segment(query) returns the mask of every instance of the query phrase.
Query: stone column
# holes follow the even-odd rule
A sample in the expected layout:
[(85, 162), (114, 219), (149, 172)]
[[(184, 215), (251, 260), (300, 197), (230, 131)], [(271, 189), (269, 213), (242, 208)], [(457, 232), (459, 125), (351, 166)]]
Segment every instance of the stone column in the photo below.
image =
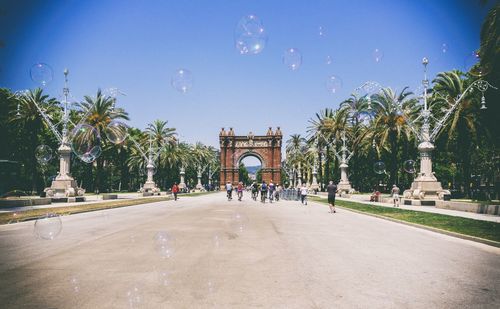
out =
[(312, 174), (312, 178), (311, 189), (316, 190), (320, 189), (317, 181), (317, 172), (316, 165), (313, 166)]
[(200, 189), (199, 190), (203, 189), (202, 183), (201, 182), (202, 174), (201, 167), (198, 167), (197, 176), (197, 182), (196, 189)]
[(185, 169), (186, 168), (182, 167), (180, 169), (180, 180), (179, 187), (180, 189), (184, 189), (186, 188), (185, 179)]

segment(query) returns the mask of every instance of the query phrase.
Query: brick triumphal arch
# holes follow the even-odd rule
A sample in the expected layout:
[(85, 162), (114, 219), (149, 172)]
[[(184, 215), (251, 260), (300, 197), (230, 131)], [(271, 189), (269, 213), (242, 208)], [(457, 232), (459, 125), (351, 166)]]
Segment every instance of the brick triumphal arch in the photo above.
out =
[(220, 184), (222, 188), (228, 181), (236, 185), (239, 181), (239, 164), (241, 160), (248, 156), (255, 156), (261, 161), (262, 179), (268, 183), (272, 180), (276, 184), (281, 183), (281, 157), (282, 133), (279, 126), (274, 133), (270, 126), (265, 136), (254, 136), (251, 131), (248, 135), (235, 135), (232, 128), (227, 132), (223, 127), (219, 134), (220, 142), (220, 160), (221, 164), (220, 173)]

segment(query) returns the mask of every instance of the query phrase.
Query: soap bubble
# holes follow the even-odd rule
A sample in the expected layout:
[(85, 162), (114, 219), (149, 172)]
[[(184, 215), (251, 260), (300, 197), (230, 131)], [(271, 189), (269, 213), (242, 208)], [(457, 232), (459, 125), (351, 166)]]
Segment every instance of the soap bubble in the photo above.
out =
[(80, 284), (78, 278), (74, 277), (71, 277), (69, 281), (71, 289), (75, 294), (79, 293), (81, 289), (80, 286)]
[(403, 165), (404, 170), (408, 173), (412, 174), (416, 172), (415, 163), (415, 161), (411, 160), (406, 160)]
[(324, 37), (326, 33), (325, 30), (326, 29), (322, 26), (319, 26), (318, 29), (318, 33), (320, 37)]
[(365, 126), (369, 126), (374, 117), (373, 113), (362, 111), (357, 115), (359, 123)]
[(375, 62), (379, 63), (382, 59), (384, 55), (384, 54), (380, 49), (376, 48), (373, 52), (372, 55)]
[(90, 163), (96, 160), (100, 155), (102, 151), (100, 144), (100, 136), (97, 130), (93, 127), (87, 124), (80, 124), (73, 129), (70, 134), (71, 147), (75, 155), (80, 158), (83, 162)]
[(119, 144), (123, 142), (126, 138), (128, 135), (128, 126), (125, 124), (119, 121), (114, 120), (110, 122), (106, 128), (105, 133), (109, 141), (110, 141), (115, 144)]
[(446, 54), (448, 50), (448, 45), (445, 43), (444, 42), (441, 46), (441, 50), (443, 54)]
[(53, 72), (52, 68), (48, 65), (44, 63), (38, 63), (34, 65), (33, 65), (30, 70), (30, 76), (33, 82), (37, 83), (43, 87), (45, 86), (52, 81), (53, 77)]
[(334, 75), (332, 75), (328, 77), (325, 84), (326, 84), (326, 90), (332, 94), (336, 94), (342, 87), (342, 80), (338, 77)]
[(283, 62), (288, 68), (292, 70), (296, 70), (301, 66), (302, 62), (302, 56), (299, 50), (295, 48), (290, 48), (286, 50), (285, 51), (283, 55)]
[(248, 222), (249, 220), (247, 216), (241, 213), (237, 212), (238, 213), (233, 214), (230, 225), (235, 232), (240, 233), (245, 232), (243, 231), (247, 228)]
[(36, 147), (35, 152), (35, 157), (37, 161), (41, 164), (45, 164), (47, 163), (51, 160), (53, 156), (53, 152), (51, 148), (49, 146), (45, 145), (40, 145)]
[(258, 17), (254, 15), (248, 15), (241, 18), (238, 23), (235, 30), (234, 35), (234, 40), (236, 48), (240, 54), (257, 54), (261, 52), (265, 47), (267, 43), (268, 37), (262, 23)]
[(381, 161), (377, 161), (379, 162), (374, 163), (373, 169), (376, 174), (384, 174), (386, 170), (385, 163)]
[(215, 249), (220, 249), (221, 245), (222, 246), (224, 239), (223, 234), (219, 233), (215, 233), (212, 238), (212, 243)]
[(176, 241), (174, 237), (170, 234), (169, 233), (164, 231), (159, 231), (161, 232), (157, 232), (154, 238), (154, 244), (156, 252), (160, 255), (160, 257), (165, 259), (170, 258), (174, 255)]
[(166, 287), (170, 285), (171, 283), (171, 274), (169, 271), (163, 270), (158, 270), (158, 280), (160, 285)]
[(136, 286), (134, 286), (129, 289), (126, 294), (127, 299), (129, 307), (130, 308), (138, 308), (141, 306), (143, 298), (141, 290)]
[(331, 56), (327, 55), (329, 56), (326, 56), (325, 63), (328, 65), (330, 65), (332, 62), (333, 61)]
[(41, 239), (48, 240), (52, 240), (60, 234), (62, 230), (62, 221), (59, 215), (53, 213), (49, 213), (39, 218), (35, 221), (34, 228), (34, 232), (37, 237)]
[(474, 76), (481, 77), (482, 77), (490, 73), (491, 69), (490, 65), (485, 63), (481, 63), (481, 60), (480, 55), (478, 51), (474, 51), (467, 56), (464, 61), (464, 70)]
[(171, 79), (171, 84), (173, 88), (182, 93), (187, 93), (193, 86), (193, 75), (189, 70), (185, 69), (179, 69), (174, 72), (174, 74)]

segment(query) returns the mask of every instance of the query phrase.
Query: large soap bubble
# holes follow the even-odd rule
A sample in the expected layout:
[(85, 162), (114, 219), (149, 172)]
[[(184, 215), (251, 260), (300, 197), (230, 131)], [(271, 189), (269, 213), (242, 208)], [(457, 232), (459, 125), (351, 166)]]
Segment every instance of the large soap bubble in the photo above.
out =
[(48, 240), (52, 240), (60, 234), (62, 230), (62, 222), (58, 214), (49, 213), (44, 216), (39, 218), (35, 221), (34, 228), (34, 232), (37, 237), (41, 239)]
[(193, 75), (190, 70), (184, 69), (179, 69), (174, 72), (174, 74), (171, 79), (171, 84), (173, 88), (182, 93), (187, 93), (193, 86), (194, 78), (193, 80)]
[(83, 162), (90, 163), (96, 160), (100, 155), (102, 151), (100, 144), (100, 136), (97, 130), (93, 127), (87, 124), (81, 124), (76, 127), (72, 130), (70, 135), (71, 147), (75, 155), (79, 157)]
[(52, 81), (53, 77), (53, 72), (52, 68), (48, 65), (44, 63), (38, 63), (34, 65), (33, 65), (30, 70), (30, 76), (33, 82), (37, 83), (43, 87), (45, 86)]
[(332, 94), (336, 94), (342, 87), (342, 81), (340, 77), (333, 75), (332, 75), (328, 77), (325, 84), (327, 91), (331, 93)]
[(379, 161), (375, 163), (374, 164), (373, 169), (376, 174), (384, 174), (386, 170), (385, 162)]
[(41, 164), (46, 164), (51, 160), (53, 156), (53, 152), (51, 148), (49, 146), (45, 145), (39, 145), (35, 150), (35, 157), (37, 161)]
[(125, 124), (119, 121), (113, 120), (108, 125), (105, 132), (107, 137), (109, 141), (115, 144), (119, 144), (123, 142), (126, 138), (128, 134), (128, 126)]
[(404, 170), (408, 173), (412, 174), (416, 172), (415, 163), (415, 161), (413, 160), (406, 160), (403, 165)]
[(301, 66), (302, 62), (302, 56), (300, 52), (297, 48), (290, 48), (286, 50), (285, 51), (283, 55), (283, 62), (288, 68), (292, 70), (296, 70)]
[(175, 237), (173, 236), (169, 233), (164, 231), (160, 231), (155, 234), (154, 240), (154, 244), (156, 252), (158, 253), (160, 257), (165, 259), (167, 258), (171, 258), (173, 255), (175, 251), (175, 247), (176, 241)]
[(481, 60), (479, 52), (475, 51), (474, 51), (467, 56), (464, 61), (464, 70), (474, 76), (481, 77), (485, 76), (491, 72), (491, 67), (489, 64), (485, 63), (481, 63)]
[(261, 52), (265, 47), (267, 43), (268, 37), (266, 32), (262, 23), (258, 17), (254, 15), (248, 15), (241, 18), (238, 23), (235, 30), (234, 35), (234, 40), (236, 48), (240, 54), (257, 54)]

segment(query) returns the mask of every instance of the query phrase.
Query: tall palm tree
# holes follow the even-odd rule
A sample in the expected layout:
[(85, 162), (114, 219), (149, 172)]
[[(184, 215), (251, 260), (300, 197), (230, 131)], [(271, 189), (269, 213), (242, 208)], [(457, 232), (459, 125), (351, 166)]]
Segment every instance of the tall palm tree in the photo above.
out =
[(34, 192), (37, 188), (37, 161), (35, 157), (35, 150), (40, 142), (40, 136), (44, 130), (48, 130), (49, 124), (45, 122), (39, 112), (38, 107), (42, 109), (48, 116), (51, 121), (56, 119), (58, 116), (58, 102), (54, 99), (43, 93), (42, 88), (36, 88), (38, 89), (25, 91), (18, 96), (19, 109), (11, 111), (10, 117), (11, 121), (27, 132), (25, 137), (27, 140), (25, 151), (28, 155), (26, 170), (27, 172), (31, 172), (31, 188)]
[[(439, 138), (446, 143), (446, 147), (452, 147), (454, 153), (458, 154), (457, 160), (461, 160), (462, 173), (463, 177), (463, 186), (467, 194), (470, 194), (469, 188), (471, 169), (471, 155), (474, 151), (473, 145), (477, 143), (479, 131), (482, 126), (479, 124), (480, 118), (480, 104), (478, 94), (473, 92), (468, 92), (449, 119), (449, 123), (446, 126), (447, 129), (440, 132)], [(455, 104), (458, 97), (469, 86), (471, 81), (465, 77), (461, 71), (452, 71), (439, 73), (434, 80), (432, 107), (436, 114), (442, 113)], [(484, 136), (487, 132), (482, 132)]]
[[(80, 108), (85, 111), (89, 111), (85, 120), (85, 122), (94, 127), (98, 131), (99, 136), (103, 137), (108, 124), (115, 119), (123, 119), (128, 120), (128, 113), (121, 108), (114, 108), (114, 99), (110, 97), (103, 95), (102, 91), (99, 88), (95, 97), (88, 96), (84, 96), (84, 101), (79, 104)], [(102, 172), (106, 156), (112, 144), (103, 139), (101, 141), (101, 147), (103, 151), (102, 155), (96, 159), (96, 174), (94, 186), (97, 190), (102, 190), (102, 176), (103, 178)]]
[[(368, 135), (368, 138), (377, 140), (377, 151), (387, 151), (389, 158), (387, 165), (389, 168), (389, 181), (395, 184), (397, 180), (398, 162), (398, 153), (400, 145), (410, 140), (412, 132), (408, 124), (407, 119), (411, 119), (413, 114), (416, 109), (417, 99), (412, 97), (412, 94), (406, 86), (399, 94), (390, 88), (383, 88), (380, 93), (373, 96), (372, 102), (376, 111), (376, 115), (373, 124), (373, 129), (372, 134)], [(401, 108), (396, 107), (400, 104)]]

